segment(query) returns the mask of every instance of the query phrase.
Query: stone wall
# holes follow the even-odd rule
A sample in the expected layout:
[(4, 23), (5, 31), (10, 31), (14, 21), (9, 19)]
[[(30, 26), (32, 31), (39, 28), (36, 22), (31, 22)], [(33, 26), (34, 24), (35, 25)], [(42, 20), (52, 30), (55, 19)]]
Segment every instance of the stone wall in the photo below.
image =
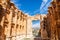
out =
[[(60, 40), (60, 0), (54, 0), (51, 2), (51, 5), (52, 6), (48, 7), (48, 13), (46, 18), (43, 18), (46, 20), (42, 20), (46, 22), (43, 22), (45, 28), (47, 33), (50, 40)], [(41, 24), (43, 27), (42, 23)], [(42, 29), (41, 28), (41, 30), (42, 30)], [(42, 34), (41, 33), (41, 35), (42, 35)]]
[[(14, 4), (9, 1), (11, 0), (0, 0), (0, 40), (19, 40), (21, 37), (25, 37), (27, 35), (26, 30), (27, 32), (26, 28), (27, 26), (26, 25), (26, 21), (27, 15), (23, 14), (23, 12), (22, 12), (16, 8)], [(23, 35), (24, 36), (22, 36), (22, 35)]]

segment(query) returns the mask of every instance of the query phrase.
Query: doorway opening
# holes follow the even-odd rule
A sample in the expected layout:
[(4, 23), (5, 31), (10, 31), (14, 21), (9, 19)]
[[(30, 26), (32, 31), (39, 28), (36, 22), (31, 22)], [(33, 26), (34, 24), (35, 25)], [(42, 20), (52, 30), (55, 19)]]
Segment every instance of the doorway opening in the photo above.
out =
[(40, 27), (40, 20), (33, 20), (32, 23), (32, 30), (33, 28), (32, 32), (34, 37), (39, 37), (39, 33)]

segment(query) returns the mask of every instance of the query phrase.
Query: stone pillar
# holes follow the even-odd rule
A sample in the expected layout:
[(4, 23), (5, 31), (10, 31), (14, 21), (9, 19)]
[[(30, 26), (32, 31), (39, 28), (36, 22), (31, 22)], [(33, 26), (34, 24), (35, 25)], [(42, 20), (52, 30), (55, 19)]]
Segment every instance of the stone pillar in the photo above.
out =
[(16, 24), (17, 20), (17, 15), (16, 13), (12, 20), (12, 27), (11, 25), (12, 29), (12, 33), (11, 36), (12, 36), (12, 40), (16, 40), (16, 28), (17, 22)]
[(27, 37), (30, 38), (32, 37), (32, 21), (29, 17), (27, 20)]
[(16, 32), (17, 37), (16, 35), (16, 40), (20, 40), (20, 13), (18, 11), (17, 16), (17, 21), (16, 30), (17, 34)]
[(11, 25), (12, 29), (11, 28), (12, 32), (11, 35), (12, 39), (10, 40), (16, 40), (17, 38), (16, 39), (17, 33), (17, 11), (16, 13), (17, 9), (16, 8), (13, 14), (12, 23), (12, 27)]
[(10, 35), (11, 25), (12, 13), (8, 14), (6, 14), (7, 21), (6, 19), (5, 22), (9, 23), (5, 25), (5, 30), (6, 40), (10, 40)]

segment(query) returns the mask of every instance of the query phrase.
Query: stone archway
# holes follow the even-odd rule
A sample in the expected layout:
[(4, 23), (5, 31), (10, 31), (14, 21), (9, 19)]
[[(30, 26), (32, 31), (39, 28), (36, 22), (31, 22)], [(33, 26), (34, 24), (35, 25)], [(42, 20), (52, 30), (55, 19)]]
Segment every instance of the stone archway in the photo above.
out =
[(38, 20), (42, 21), (44, 16), (47, 16), (45, 15), (37, 15), (33, 16), (28, 16), (27, 21), (27, 37), (30, 38), (33, 36), (32, 33), (32, 21), (34, 20)]

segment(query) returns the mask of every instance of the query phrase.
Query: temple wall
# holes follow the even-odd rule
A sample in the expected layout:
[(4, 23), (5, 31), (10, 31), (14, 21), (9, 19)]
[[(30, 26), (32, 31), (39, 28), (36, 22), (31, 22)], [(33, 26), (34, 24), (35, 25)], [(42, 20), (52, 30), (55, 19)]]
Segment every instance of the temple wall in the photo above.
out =
[[(0, 0), (0, 10), (1, 8), (0, 17), (0, 39), (3, 40), (18, 40), (23, 37), (27, 35), (26, 30), (27, 32), (26, 28), (26, 24), (27, 26), (26, 21), (27, 15), (23, 14), (23, 12), (22, 12), (16, 8), (14, 4), (9, 1), (11, 0), (7, 0), (3, 1), (5, 0)], [(7, 4), (4, 4), (5, 3)], [(23, 36), (22, 37), (22, 35), (23, 35)]]

